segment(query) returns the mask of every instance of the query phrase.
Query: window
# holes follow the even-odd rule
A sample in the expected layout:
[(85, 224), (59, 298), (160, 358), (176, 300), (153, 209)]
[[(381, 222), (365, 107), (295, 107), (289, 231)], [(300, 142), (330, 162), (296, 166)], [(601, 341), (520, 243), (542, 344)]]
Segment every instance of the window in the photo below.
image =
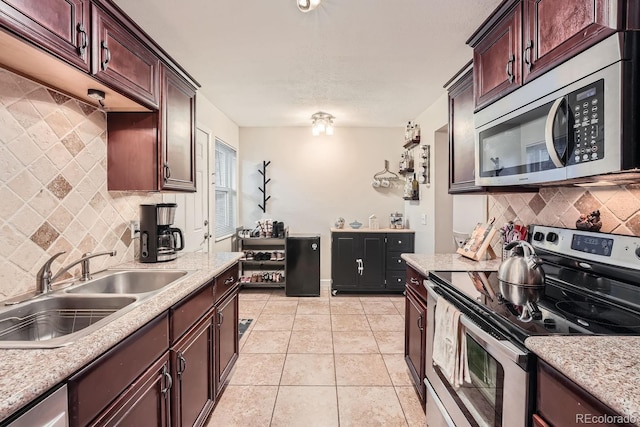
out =
[(215, 189), (215, 209), (216, 213), (215, 220), (215, 237), (216, 241), (230, 236), (235, 232), (236, 224), (237, 200), (236, 169), (236, 151), (222, 141), (216, 138), (215, 143), (216, 184)]

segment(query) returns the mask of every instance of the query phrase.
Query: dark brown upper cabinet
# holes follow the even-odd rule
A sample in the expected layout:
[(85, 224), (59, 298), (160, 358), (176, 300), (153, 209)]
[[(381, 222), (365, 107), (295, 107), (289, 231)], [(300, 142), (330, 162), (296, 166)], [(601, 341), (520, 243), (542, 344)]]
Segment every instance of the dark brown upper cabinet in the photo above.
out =
[(108, 190), (122, 191), (195, 191), (195, 88), (166, 66), (161, 65), (161, 73), (162, 87), (159, 111), (144, 113), (108, 113), (107, 121), (108, 141)]
[(531, 80), (590, 46), (610, 35), (616, 31), (617, 25), (611, 22), (615, 11), (609, 9), (611, 2), (604, 0), (573, 0), (569, 1), (539, 0), (528, 0), (524, 2), (523, 76), (524, 83)]
[(90, 67), (89, 12), (89, 0), (0, 0), (0, 24), (13, 33), (84, 71), (88, 72)]
[(520, 86), (522, 81), (521, 64), (522, 16), (522, 6), (519, 2), (511, 8), (474, 47), (473, 54), (473, 60), (474, 70), (473, 79), (475, 107), (479, 108), (508, 93)]
[(475, 134), (473, 114), (474, 110), (473, 76), (472, 70), (468, 70), (448, 88), (449, 140), (449, 194), (483, 191), (483, 187), (475, 185)]
[(610, 2), (605, 0), (568, 0), (564, 1), (544, 0), (505, 0), (471, 37), (467, 42), (473, 49), (474, 79), (474, 102), (476, 111), (541, 75), (610, 35), (619, 30), (637, 25), (640, 20), (627, 17), (627, 13), (638, 13), (633, 1)]
[(127, 27), (122, 25), (99, 7), (92, 5), (92, 61), (91, 70), (95, 77), (109, 86), (149, 107), (158, 108), (159, 88), (160, 80), (159, 73), (160, 59), (144, 44), (134, 37)]

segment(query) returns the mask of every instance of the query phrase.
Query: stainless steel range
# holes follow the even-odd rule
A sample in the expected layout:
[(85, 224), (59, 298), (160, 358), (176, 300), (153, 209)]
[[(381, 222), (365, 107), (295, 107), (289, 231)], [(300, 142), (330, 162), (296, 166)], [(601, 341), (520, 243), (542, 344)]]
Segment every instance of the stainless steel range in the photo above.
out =
[[(501, 295), (496, 272), (432, 272), (424, 283), (429, 293), (426, 370), (428, 426), (476, 426), (505, 427), (530, 426), (534, 405), (535, 383), (530, 376), (535, 370), (536, 358), (523, 344), (529, 336), (563, 334), (640, 335), (640, 237), (617, 235), (542, 226), (531, 226), (531, 244), (541, 259), (545, 277), (544, 286), (536, 301), (523, 306), (514, 305)], [(435, 307), (442, 298), (460, 310), (471, 381), (457, 388), (452, 387), (432, 361)]]

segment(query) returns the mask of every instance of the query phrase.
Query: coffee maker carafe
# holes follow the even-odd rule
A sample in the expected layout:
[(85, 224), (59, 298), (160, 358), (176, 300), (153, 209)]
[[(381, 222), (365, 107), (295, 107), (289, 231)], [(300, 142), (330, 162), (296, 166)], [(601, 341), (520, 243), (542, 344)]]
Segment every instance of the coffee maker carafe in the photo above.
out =
[(182, 232), (179, 228), (171, 227), (174, 221), (177, 204), (173, 203), (163, 203), (159, 204), (148, 204), (140, 205), (140, 262), (160, 262), (174, 260), (177, 256), (177, 251), (184, 249), (184, 240)]

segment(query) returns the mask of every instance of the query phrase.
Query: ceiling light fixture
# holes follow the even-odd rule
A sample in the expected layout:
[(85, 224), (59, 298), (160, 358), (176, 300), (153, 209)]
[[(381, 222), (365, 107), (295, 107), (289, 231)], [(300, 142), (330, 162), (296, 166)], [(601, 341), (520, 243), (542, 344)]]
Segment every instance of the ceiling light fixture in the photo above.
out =
[(322, 0), (296, 0), (297, 2), (298, 9), (303, 12), (308, 12), (317, 8), (321, 1)]
[(317, 136), (324, 132), (325, 134), (330, 136), (334, 134), (333, 120), (335, 117), (330, 114), (323, 112), (317, 112), (311, 116), (312, 122), (312, 132), (313, 136)]

